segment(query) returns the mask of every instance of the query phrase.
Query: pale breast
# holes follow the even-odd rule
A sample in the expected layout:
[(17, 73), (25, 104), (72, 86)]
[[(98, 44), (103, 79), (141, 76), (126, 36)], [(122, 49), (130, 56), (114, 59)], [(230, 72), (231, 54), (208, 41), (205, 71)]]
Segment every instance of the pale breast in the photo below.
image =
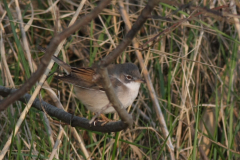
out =
[[(76, 86), (74, 87), (75, 93), (76, 95), (79, 100), (85, 105), (87, 109), (95, 113), (99, 112), (102, 108), (109, 104), (109, 101), (105, 93), (106, 92), (101, 91), (88, 89), (77, 87)], [(108, 108), (101, 113), (108, 114), (106, 113), (111, 113), (115, 112), (115, 109), (112, 107), (110, 107)]]
[(109, 104), (108, 98), (107, 97), (104, 91), (94, 90), (77, 87), (74, 87), (75, 93), (77, 97), (87, 108), (89, 110), (96, 113), (97, 112), (102, 108), (108, 104)]
[[(102, 108), (109, 104), (109, 101), (105, 93), (106, 92), (101, 91), (88, 89), (77, 87), (75, 85), (74, 89), (77, 97), (87, 108), (89, 110), (96, 113), (97, 111), (98, 113), (101, 109)], [(117, 93), (117, 96), (120, 101), (125, 108), (132, 104), (136, 97), (137, 97), (140, 85), (141, 84), (136, 82), (132, 82), (127, 84), (126, 84), (123, 86), (116, 88), (115, 92)], [(109, 108), (103, 111), (102, 113), (111, 113), (115, 112), (115, 109), (113, 107), (109, 107)]]

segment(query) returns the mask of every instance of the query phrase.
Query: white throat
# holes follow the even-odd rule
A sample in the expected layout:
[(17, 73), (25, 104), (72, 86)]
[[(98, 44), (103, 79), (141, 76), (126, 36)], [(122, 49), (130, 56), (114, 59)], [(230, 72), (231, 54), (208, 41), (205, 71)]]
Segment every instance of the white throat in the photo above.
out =
[(123, 84), (131, 90), (131, 92), (136, 93), (137, 92), (138, 93), (140, 87), (140, 83), (138, 82), (132, 82), (128, 83)]
[(129, 83), (124, 83), (123, 80), (122, 82), (120, 78), (116, 77), (114, 78), (116, 78), (124, 85), (128, 88), (128, 91), (123, 93), (123, 92), (119, 94), (123, 94), (119, 97), (118, 97), (121, 102), (125, 108), (132, 104), (135, 99), (137, 96), (139, 91), (140, 85), (142, 83), (132, 81)]
[(140, 83), (136, 82), (132, 82), (123, 84), (128, 88), (128, 93), (125, 93), (125, 94), (122, 99), (120, 97), (120, 100), (125, 107), (127, 107), (132, 104), (135, 99), (137, 96), (139, 91), (140, 85)]

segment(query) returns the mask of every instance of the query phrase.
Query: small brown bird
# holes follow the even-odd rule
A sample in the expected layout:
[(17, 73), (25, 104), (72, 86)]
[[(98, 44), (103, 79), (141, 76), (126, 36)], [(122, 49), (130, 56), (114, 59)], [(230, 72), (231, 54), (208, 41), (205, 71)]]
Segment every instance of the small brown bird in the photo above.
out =
[[(74, 89), (77, 97), (87, 108), (89, 110), (96, 113), (112, 113), (116, 111), (111, 105), (105, 92), (101, 85), (97, 85), (93, 80), (96, 74), (93, 68), (78, 68), (72, 67), (67, 64), (61, 60), (54, 56), (51, 58), (60, 66), (64, 69), (67, 75), (63, 76), (56, 76), (56, 78), (60, 80), (74, 85)], [(141, 82), (145, 82), (142, 78), (138, 68), (135, 64), (131, 63), (126, 63), (122, 64), (112, 64), (107, 67), (109, 75), (110, 80), (112, 84), (117, 97), (125, 108), (132, 104), (138, 94)]]

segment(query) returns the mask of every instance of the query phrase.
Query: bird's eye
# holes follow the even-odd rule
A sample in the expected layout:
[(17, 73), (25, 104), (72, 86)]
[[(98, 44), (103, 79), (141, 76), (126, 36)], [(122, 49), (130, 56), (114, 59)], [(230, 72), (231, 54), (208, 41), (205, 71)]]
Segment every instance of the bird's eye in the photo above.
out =
[(132, 76), (128, 75), (126, 75), (127, 80), (132, 80)]

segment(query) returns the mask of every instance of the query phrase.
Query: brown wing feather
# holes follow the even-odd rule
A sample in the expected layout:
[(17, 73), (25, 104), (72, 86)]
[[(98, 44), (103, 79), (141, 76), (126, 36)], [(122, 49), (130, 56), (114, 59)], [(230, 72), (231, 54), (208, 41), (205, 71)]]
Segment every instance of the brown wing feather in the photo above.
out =
[(95, 73), (95, 71), (93, 69), (89, 68), (78, 68), (72, 67), (71, 69), (71, 73), (69, 75), (63, 76), (56, 76), (54, 77), (64, 82), (66, 82), (74, 85), (79, 87), (91, 89), (99, 89), (99, 88), (92, 80)]
[(95, 73), (95, 71), (93, 69), (89, 68), (72, 68), (71, 76), (74, 77), (78, 78), (80, 80), (86, 81), (90, 82), (88, 81), (92, 82), (93, 78), (93, 76)]

